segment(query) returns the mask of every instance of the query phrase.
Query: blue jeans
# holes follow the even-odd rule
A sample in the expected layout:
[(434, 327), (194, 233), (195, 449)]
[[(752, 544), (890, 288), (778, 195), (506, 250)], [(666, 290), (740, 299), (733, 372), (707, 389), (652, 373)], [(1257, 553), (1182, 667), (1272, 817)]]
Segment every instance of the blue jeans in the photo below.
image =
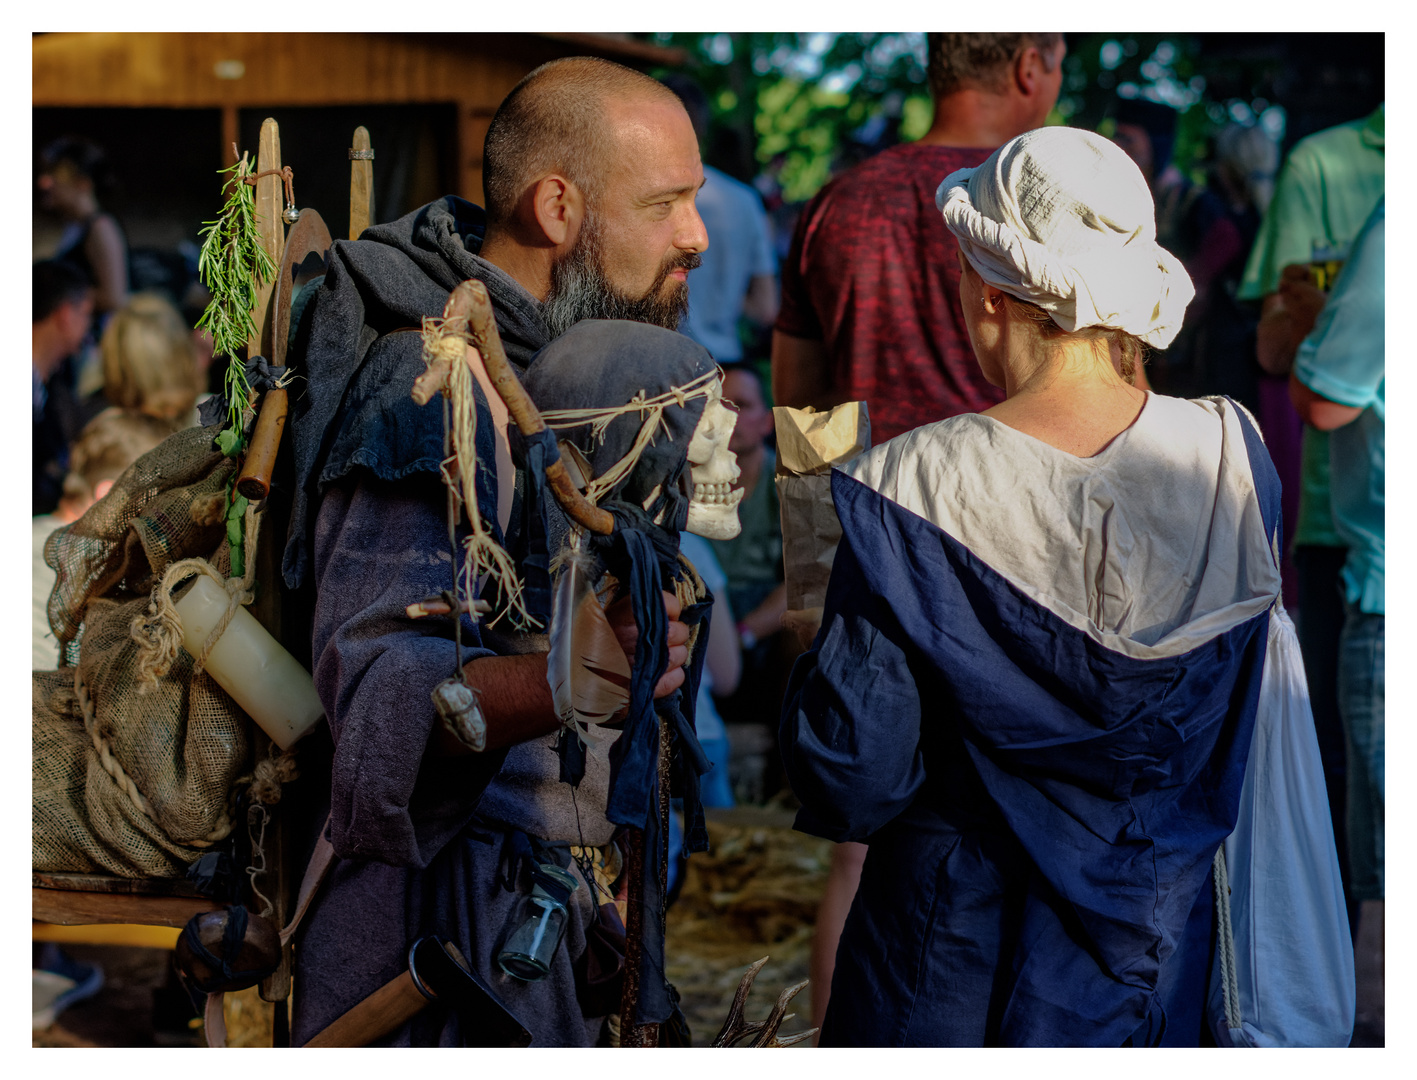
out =
[(1385, 615), (1361, 612), (1354, 603), (1346, 603), (1340, 646), (1337, 685), (1339, 709), (1345, 734), (1347, 751), (1347, 825), (1351, 891), (1354, 900), (1380, 900), (1384, 898), (1384, 789)]

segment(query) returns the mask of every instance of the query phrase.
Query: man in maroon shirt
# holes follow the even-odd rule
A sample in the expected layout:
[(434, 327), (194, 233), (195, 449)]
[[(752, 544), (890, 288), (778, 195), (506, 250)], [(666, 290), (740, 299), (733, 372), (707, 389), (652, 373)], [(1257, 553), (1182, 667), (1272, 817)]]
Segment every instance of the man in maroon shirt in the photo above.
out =
[[(874, 445), (916, 427), (962, 413), (982, 411), (1003, 400), (1003, 391), (985, 381), (972, 352), (960, 304), (957, 246), (935, 206), (935, 189), (950, 171), (979, 165), (999, 145), (1044, 123), (1058, 96), (1066, 47), (1061, 34), (935, 34), (928, 34), (928, 75), (936, 107), (931, 129), (919, 141), (887, 149), (830, 182), (803, 210), (782, 272), (782, 303), (772, 339), (772, 386), (775, 405), (826, 408), (850, 400), (867, 400)], [(837, 943), (860, 878), (866, 845), (846, 842), (834, 849), (826, 890), (818, 912), (811, 962), (813, 1024), (820, 1026), (826, 1008)]]
[(928, 34), (928, 76), (936, 104), (932, 127), (920, 140), (885, 150), (830, 182), (803, 210), (782, 273), (782, 305), (773, 335), (772, 372), (775, 405), (828, 407), (849, 400), (867, 400), (876, 445), (916, 426), (966, 412), (980, 411), (1002, 401), (1002, 390), (987, 384), (974, 359), (960, 308), (956, 245), (935, 207), (935, 189), (950, 171), (979, 165), (999, 144), (1043, 124), (1060, 91), (1065, 45), (1060, 34)]

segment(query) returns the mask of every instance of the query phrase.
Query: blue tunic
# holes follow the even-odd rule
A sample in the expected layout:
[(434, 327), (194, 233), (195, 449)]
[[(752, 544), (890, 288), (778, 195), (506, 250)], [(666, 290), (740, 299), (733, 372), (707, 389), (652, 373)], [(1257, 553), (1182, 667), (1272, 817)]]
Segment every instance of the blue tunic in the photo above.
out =
[(1249, 420), (1228, 401), (1185, 402), (1151, 395), (1137, 423), (1094, 458), (1077, 459), (983, 416), (959, 417), (900, 436), (832, 479), (843, 532), (818, 640), (793, 671), (782, 722), (783, 761), (803, 806), (797, 827), (830, 839), (867, 841), (870, 851), (840, 944), (822, 1045), (1159, 1045), (1199, 1041), (1210, 951), (1210, 867), (1217, 848), (1234, 827), (1260, 686), (1271, 606), (1277, 594), (1278, 481)]

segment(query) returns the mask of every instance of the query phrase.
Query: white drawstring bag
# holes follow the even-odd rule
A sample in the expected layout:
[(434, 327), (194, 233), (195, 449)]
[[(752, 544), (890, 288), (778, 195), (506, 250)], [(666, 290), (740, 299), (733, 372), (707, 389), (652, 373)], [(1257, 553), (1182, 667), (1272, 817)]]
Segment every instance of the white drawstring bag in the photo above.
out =
[(1216, 1040), (1220, 1046), (1347, 1046), (1351, 1040), (1355, 1010), (1354, 959), (1325, 785), (1303, 663), (1293, 623), (1278, 602), (1271, 618), (1257, 715), (1236, 828), (1216, 855), (1217, 953), (1209, 989), (1208, 1013)]

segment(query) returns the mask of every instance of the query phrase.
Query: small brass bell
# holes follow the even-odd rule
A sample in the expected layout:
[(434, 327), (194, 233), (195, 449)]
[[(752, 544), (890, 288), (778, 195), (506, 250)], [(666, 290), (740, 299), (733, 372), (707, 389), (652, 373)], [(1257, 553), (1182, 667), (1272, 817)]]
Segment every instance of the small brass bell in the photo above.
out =
[(288, 205), (284, 210), (282, 216), (285, 223), (289, 224), (293, 224), (300, 218), (300, 210), (292, 205)]

